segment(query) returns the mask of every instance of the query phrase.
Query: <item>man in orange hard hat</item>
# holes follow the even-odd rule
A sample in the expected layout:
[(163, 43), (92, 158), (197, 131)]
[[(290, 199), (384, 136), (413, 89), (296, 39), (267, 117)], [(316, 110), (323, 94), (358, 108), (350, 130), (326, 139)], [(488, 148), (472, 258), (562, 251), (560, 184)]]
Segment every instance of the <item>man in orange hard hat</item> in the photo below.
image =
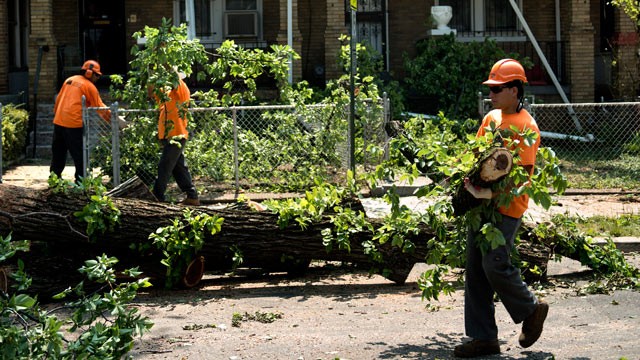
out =
[[(455, 347), (454, 356), (468, 358), (496, 354), (500, 353), (497, 325), (495, 319), (494, 292), (497, 294), (515, 323), (523, 323), (519, 343), (522, 347), (527, 348), (537, 341), (541, 333), (548, 311), (548, 304), (538, 300), (522, 280), (520, 270), (511, 263), (510, 255), (523, 214), (528, 209), (528, 195), (515, 196), (508, 205), (497, 207), (498, 215), (492, 224), (502, 233), (506, 244), (482, 253), (477, 242), (483, 234), (479, 229), (470, 228), (467, 239), (467, 250), (465, 280), (465, 332), (472, 340)], [(494, 109), (485, 116), (476, 137), (481, 137), (493, 129), (500, 132), (504, 138), (506, 133), (512, 142), (505, 139), (504, 145), (517, 153), (519, 158), (519, 164), (531, 175), (533, 171), (540, 140), (540, 132), (535, 121), (523, 106), (524, 91), (523, 86), (527, 81), (524, 69), (520, 63), (513, 59), (502, 59), (494, 64), (488, 78), (483, 84), (488, 85), (490, 97)], [(499, 195), (490, 188), (477, 187), (466, 178), (464, 187), (475, 197), (481, 199), (491, 199)], [(528, 129), (538, 134), (534, 144), (527, 145), (520, 135)], [(489, 223), (492, 219), (483, 219), (482, 223)], [(512, 184), (512, 186), (520, 186), (524, 184)]]
[[(83, 162), (83, 151), (82, 147), (83, 141), (82, 99), (84, 95), (87, 107), (106, 107), (100, 96), (95, 83), (102, 75), (99, 62), (92, 60), (87, 60), (82, 66), (80, 74), (72, 76), (65, 80), (57, 96), (54, 107), (54, 128), (52, 146), (52, 157), (49, 171), (61, 177), (66, 164), (67, 152), (71, 155), (75, 166), (75, 181), (79, 182), (84, 173)], [(99, 111), (99, 115), (109, 123), (111, 116), (110, 110)], [(119, 119), (119, 125), (122, 129), (125, 124), (123, 119)]]

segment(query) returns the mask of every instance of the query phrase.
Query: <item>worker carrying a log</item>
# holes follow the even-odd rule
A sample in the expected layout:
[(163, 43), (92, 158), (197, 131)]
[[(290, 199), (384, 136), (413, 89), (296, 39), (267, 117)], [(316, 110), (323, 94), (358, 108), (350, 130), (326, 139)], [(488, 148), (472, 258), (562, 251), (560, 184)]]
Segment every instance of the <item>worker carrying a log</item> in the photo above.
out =
[[(56, 98), (54, 109), (54, 128), (52, 144), (52, 155), (50, 170), (60, 178), (65, 167), (68, 152), (72, 157), (75, 167), (75, 181), (79, 182), (84, 173), (83, 156), (83, 133), (82, 100), (84, 95), (86, 107), (106, 107), (94, 83), (102, 76), (99, 62), (92, 60), (87, 60), (81, 68), (81, 73), (70, 77), (65, 80)], [(110, 122), (111, 114), (110, 110), (101, 110), (97, 112), (105, 121)], [(126, 126), (125, 120), (119, 116), (118, 123), (121, 129)]]
[[(470, 228), (467, 236), (465, 284), (465, 333), (473, 339), (455, 347), (454, 356), (468, 358), (500, 353), (497, 325), (495, 319), (494, 292), (497, 294), (515, 323), (523, 323), (519, 343), (524, 349), (534, 344), (541, 334), (548, 311), (548, 304), (537, 299), (522, 280), (520, 270), (511, 263), (510, 256), (517, 231), (521, 224), (522, 217), (528, 206), (528, 195), (514, 196), (509, 204), (498, 208), (499, 215), (492, 225), (502, 233), (506, 244), (493, 249), (489, 248), (484, 254), (478, 245), (483, 235), (481, 231)], [(520, 63), (513, 59), (502, 59), (494, 64), (487, 80), (482, 83), (489, 86), (489, 95), (494, 109), (485, 116), (476, 137), (482, 137), (494, 127), (502, 134), (505, 146), (518, 155), (517, 165), (522, 166), (531, 175), (533, 170), (540, 141), (540, 133), (536, 122), (523, 106), (524, 91), (523, 86), (527, 81), (524, 69)], [(490, 188), (477, 187), (466, 177), (464, 187), (474, 197), (480, 199), (492, 199), (500, 194)], [(527, 145), (520, 136), (527, 128), (538, 134), (534, 144)], [(518, 128), (518, 133), (512, 131), (513, 127)], [(492, 220), (483, 219), (482, 224)], [(508, 141), (504, 134), (512, 140), (520, 141)], [(503, 191), (511, 191), (508, 187)]]
[[(153, 86), (148, 87), (148, 95), (157, 101), (159, 109), (158, 128), (158, 137), (161, 143), (162, 151), (158, 166), (158, 174), (153, 187), (153, 193), (159, 201), (165, 201), (165, 193), (170, 176), (173, 175), (178, 187), (188, 196), (181, 202), (185, 205), (200, 206), (197, 191), (193, 183), (184, 155), (184, 148), (189, 136), (187, 128), (188, 120), (188, 107), (190, 100), (190, 91), (183, 79), (187, 76), (183, 73), (174, 70), (176, 77), (175, 85), (170, 89), (165, 89), (164, 94), (156, 94)], [(163, 95), (167, 100), (158, 95)]]

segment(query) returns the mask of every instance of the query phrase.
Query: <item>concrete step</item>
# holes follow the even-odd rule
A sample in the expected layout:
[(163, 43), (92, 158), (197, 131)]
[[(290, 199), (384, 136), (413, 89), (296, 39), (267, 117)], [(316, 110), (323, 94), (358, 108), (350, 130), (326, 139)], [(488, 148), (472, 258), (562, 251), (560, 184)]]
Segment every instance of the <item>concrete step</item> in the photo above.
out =
[(28, 145), (26, 151), (26, 156), (29, 158), (45, 159), (47, 160), (51, 159), (51, 143), (45, 144), (43, 144), (37, 143), (35, 149), (35, 157), (34, 154), (34, 149), (33, 144)]

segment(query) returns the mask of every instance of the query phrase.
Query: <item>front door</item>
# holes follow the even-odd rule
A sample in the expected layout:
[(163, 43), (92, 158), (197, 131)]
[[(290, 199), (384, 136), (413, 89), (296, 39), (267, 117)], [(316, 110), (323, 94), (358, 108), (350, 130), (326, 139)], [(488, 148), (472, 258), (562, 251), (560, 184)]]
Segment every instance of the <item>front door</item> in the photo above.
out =
[(125, 23), (124, 0), (113, 0), (109, 1), (97, 0), (82, 0), (78, 2), (80, 7), (79, 11), (80, 17), (80, 45), (83, 56), (83, 60), (94, 59), (100, 63), (102, 75), (121, 74), (127, 73), (127, 57)]

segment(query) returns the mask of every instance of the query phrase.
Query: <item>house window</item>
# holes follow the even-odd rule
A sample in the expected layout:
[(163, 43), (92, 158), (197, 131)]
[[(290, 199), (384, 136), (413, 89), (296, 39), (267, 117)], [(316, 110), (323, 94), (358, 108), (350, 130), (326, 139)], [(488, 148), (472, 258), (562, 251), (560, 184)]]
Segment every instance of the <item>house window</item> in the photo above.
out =
[(227, 39), (231, 39), (239, 41), (260, 41), (262, 34), (262, 0), (174, 0), (174, 13), (176, 23), (186, 23), (186, 1), (193, 1), (195, 12), (195, 35), (204, 43), (211, 43), (218, 44)]
[[(489, 37), (499, 41), (509, 41), (526, 40), (516, 15), (512, 8), (509, 0), (437, 0), (435, 5), (450, 5), (453, 9), (453, 17), (449, 24), (450, 27), (456, 29), (459, 40), (473, 40), (482, 39)], [(518, 5), (522, 10), (522, 0), (517, 0)]]

